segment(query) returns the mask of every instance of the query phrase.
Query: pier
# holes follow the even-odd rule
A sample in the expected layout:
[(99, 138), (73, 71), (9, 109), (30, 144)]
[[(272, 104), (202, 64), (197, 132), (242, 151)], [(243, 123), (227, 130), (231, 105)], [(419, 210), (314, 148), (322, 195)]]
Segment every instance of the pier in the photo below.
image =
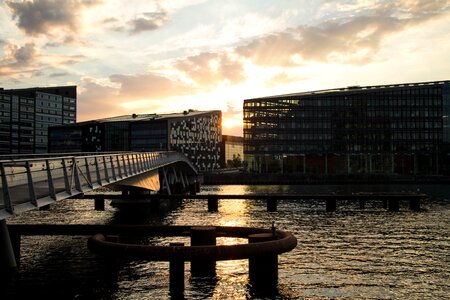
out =
[(84, 195), (85, 198), (94, 199), (95, 203), (101, 202), (107, 199), (112, 200), (115, 205), (122, 205), (145, 204), (158, 199), (164, 199), (175, 200), (184, 199), (207, 200), (208, 211), (213, 212), (218, 210), (218, 200), (234, 200), (241, 199), (266, 201), (267, 205), (267, 211), (277, 211), (277, 201), (282, 200), (315, 201), (324, 202), (326, 211), (331, 212), (335, 211), (339, 202), (344, 201), (349, 201), (357, 203), (361, 209), (365, 209), (365, 203), (369, 201), (378, 201), (382, 203), (383, 207), (394, 212), (399, 211), (400, 206), (400, 202), (405, 201), (409, 202), (409, 209), (416, 211), (420, 211), (420, 204), (430, 196), (420, 193), (354, 193), (352, 194), (259, 194), (176, 194), (169, 195), (155, 194), (143, 194), (130, 196), (117, 194), (106, 194)]

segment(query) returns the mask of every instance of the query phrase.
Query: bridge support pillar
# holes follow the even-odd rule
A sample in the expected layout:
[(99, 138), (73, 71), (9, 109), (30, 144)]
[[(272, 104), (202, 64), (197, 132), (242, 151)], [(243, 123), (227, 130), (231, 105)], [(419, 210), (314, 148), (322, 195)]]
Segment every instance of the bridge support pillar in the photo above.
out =
[(96, 211), (104, 211), (105, 209), (105, 199), (103, 198), (96, 198), (94, 201), (94, 206)]
[(0, 259), (0, 273), (9, 273), (15, 271), (18, 267), (9, 232), (7, 227), (6, 220), (0, 220), (0, 248), (1, 252)]
[(387, 199), (383, 199), (382, 202), (382, 207), (385, 209), (387, 209), (388, 205), (388, 203)]
[(218, 210), (218, 199), (216, 198), (211, 198), (209, 199), (208, 200), (208, 212), (217, 212)]
[[(278, 258), (277, 254), (270, 254), (266, 255), (260, 255), (249, 258), (249, 281), (251, 288), (252, 293), (257, 294), (262, 294), (266, 295), (275, 293), (277, 289), (278, 279)], [(248, 240), (249, 243), (256, 243), (270, 241), (276, 239), (272, 233), (261, 233), (249, 235)]]
[(169, 283), (170, 295), (172, 299), (183, 299), (184, 289), (185, 288), (184, 275), (185, 268), (184, 267), (184, 261), (178, 257), (177, 258), (176, 251), (177, 247), (183, 247), (185, 243), (170, 243), (171, 248), (173, 246), (174, 258), (169, 261)]
[[(191, 246), (216, 245), (216, 228), (207, 226), (201, 226), (197, 227), (191, 227), (190, 232), (191, 242)], [(214, 277), (216, 274), (216, 261), (204, 260), (197, 261), (193, 260), (191, 263), (191, 275), (194, 277)]]
[(397, 199), (388, 199), (388, 210), (392, 212), (398, 212), (399, 210), (399, 200)]
[(326, 211), (328, 212), (332, 212), (336, 211), (336, 199), (334, 198), (332, 199), (326, 199)]
[(267, 199), (267, 211), (270, 212), (276, 212), (277, 210), (277, 199), (269, 198), (271, 199)]
[(410, 210), (416, 211), (420, 211), (420, 199), (411, 199), (409, 202), (409, 206)]

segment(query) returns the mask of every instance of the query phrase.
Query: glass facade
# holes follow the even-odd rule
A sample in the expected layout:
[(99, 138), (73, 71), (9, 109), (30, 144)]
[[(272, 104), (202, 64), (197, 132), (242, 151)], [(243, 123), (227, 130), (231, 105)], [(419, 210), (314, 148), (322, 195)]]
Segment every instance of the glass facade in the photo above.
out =
[(37, 88), (10, 90), (0, 90), (0, 153), (8, 154), (13, 153), (43, 153), (47, 152), (48, 144), (48, 129), (50, 126), (75, 123), (76, 117), (76, 86), (68, 86), (66, 87)]
[(449, 138), (448, 114), (449, 110), (449, 81), (438, 82), (368, 87), (352, 87), (336, 90), (329, 90), (244, 100), (244, 154), (249, 171), (259, 172), (308, 173), (336, 174), (343, 173), (387, 173), (410, 174), (441, 174), (448, 171), (448, 166), (441, 166), (447, 159), (446, 148)]

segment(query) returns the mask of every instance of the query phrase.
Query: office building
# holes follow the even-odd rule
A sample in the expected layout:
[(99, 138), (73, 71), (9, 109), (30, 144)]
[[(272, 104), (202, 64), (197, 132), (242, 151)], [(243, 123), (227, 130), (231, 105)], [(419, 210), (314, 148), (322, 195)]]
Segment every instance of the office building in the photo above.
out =
[(51, 152), (92, 152), (115, 151), (178, 151), (184, 153), (199, 170), (207, 171), (219, 168), (220, 158), (221, 126), (221, 111), (199, 111), (189, 110), (181, 113), (167, 114), (135, 114), (82, 122), (70, 125), (50, 127), (49, 132), (49, 148)]
[(0, 153), (4, 154), (27, 153), (43, 153), (47, 152), (48, 138), (48, 126), (76, 123), (76, 86), (58, 86), (60, 87), (13, 89), (0, 89)]
[(222, 135), (221, 154), (222, 154), (221, 167), (224, 168), (242, 167), (244, 157), (243, 152), (243, 137), (237, 136), (226, 135)]
[(359, 86), (250, 99), (244, 101), (244, 155), (249, 171), (260, 173), (350, 174), (372, 173), (420, 175), (441, 175), (450, 173), (450, 151), (449, 147), (450, 137), (449, 125), (450, 101), (450, 81), (372, 86)]

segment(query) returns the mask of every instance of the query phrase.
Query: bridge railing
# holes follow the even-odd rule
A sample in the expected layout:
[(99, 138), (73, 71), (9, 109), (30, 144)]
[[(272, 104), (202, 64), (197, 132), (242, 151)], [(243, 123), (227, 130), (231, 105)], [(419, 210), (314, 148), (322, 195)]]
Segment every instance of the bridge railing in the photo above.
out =
[(55, 157), (51, 156), (47, 157), (0, 160), (0, 186), (1, 190), (0, 197), (0, 220), (19, 212), (30, 210), (52, 203), (58, 200), (68, 198), (87, 191), (93, 190), (142, 173), (181, 161), (187, 164), (196, 172), (190, 161), (183, 154), (176, 152), (119, 152), (115, 153), (88, 155), (70, 155)]

